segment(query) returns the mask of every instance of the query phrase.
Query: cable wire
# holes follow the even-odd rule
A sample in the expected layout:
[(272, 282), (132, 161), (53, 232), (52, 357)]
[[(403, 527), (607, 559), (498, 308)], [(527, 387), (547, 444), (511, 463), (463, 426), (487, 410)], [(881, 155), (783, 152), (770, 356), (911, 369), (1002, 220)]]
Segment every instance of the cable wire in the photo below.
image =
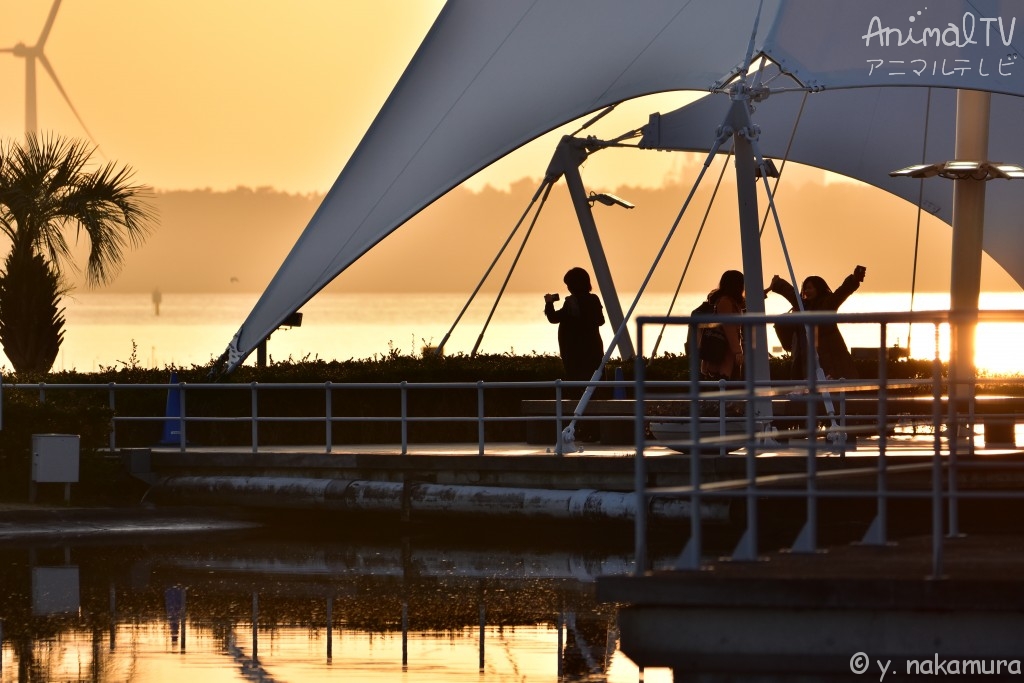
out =
[[(671, 316), (675, 305), (705, 226), (725, 173), (728, 168), (728, 163), (731, 156), (731, 150), (726, 156), (719, 176), (691, 248), (678, 283), (672, 298), (666, 315)], [(663, 322), (650, 356), (655, 357), (668, 324)]]
[(466, 303), (445, 335), (434, 351), (435, 355), (441, 355), (449, 338), (494, 268), (532, 208), (543, 193), (546, 200), (547, 194), (545, 188), (549, 190), (554, 181), (547, 176), (538, 187), (528, 206), (508, 236), (468, 299)]
[(509, 267), (507, 274), (497, 294), (494, 302), (471, 352), (471, 357), (475, 357), (485, 333), (509, 282), (535, 226), (537, 221), (550, 193), (553, 184), (547, 184), (542, 200), (538, 206), (533, 219), (512, 262)]
[[(917, 270), (919, 251), (921, 222), (923, 205), (924, 177), (919, 182), (919, 187), (915, 236), (910, 297), (910, 311), (914, 310)], [(929, 86), (927, 93), (924, 131), (922, 147), (921, 163), (926, 163), (927, 146), (930, 117), (930, 106), (932, 90)], [(907, 342), (906, 346), (909, 358), (910, 343), (911, 339), (912, 325), (908, 325)]]

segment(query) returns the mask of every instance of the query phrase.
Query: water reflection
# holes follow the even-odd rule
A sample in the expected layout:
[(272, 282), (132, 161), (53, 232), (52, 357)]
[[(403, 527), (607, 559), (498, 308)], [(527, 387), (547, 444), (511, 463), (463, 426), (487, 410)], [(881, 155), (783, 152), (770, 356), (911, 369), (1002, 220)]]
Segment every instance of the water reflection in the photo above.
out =
[(671, 681), (669, 671), (641, 673), (618, 649), (615, 608), (595, 603), (592, 584), (596, 576), (633, 571), (629, 545), (597, 551), (551, 547), (492, 548), (481, 543), (443, 543), (407, 537), (380, 541), (291, 537), (265, 532), (155, 538), (118, 545), (96, 544), (0, 547), (0, 682), (31, 681), (157, 682), (288, 681), (350, 680), (425, 683), (456, 681)]

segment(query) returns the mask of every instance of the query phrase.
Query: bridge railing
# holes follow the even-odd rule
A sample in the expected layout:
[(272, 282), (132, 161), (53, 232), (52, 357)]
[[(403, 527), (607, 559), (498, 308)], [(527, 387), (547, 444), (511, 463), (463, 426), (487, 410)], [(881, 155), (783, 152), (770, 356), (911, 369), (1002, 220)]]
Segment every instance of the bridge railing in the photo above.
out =
[[(1017, 452), (1013, 433), (1022, 415), (1022, 378), (980, 378), (951, 364), (946, 375), (939, 357), (939, 336), (951, 326), (981, 323), (1021, 323), (1023, 311), (985, 311), (972, 317), (936, 312), (840, 314), (833, 312), (799, 314), (808, 341), (814, 340), (818, 328), (836, 323), (870, 325), (878, 327), (879, 377), (869, 380), (831, 381), (815, 370), (813, 353), (808, 359), (804, 380), (795, 384), (756, 380), (757, 371), (748, 370), (743, 381), (723, 382), (713, 390), (692, 381), (681, 395), (688, 398), (689, 415), (673, 418), (681, 428), (672, 448), (689, 455), (689, 482), (686, 486), (649, 487), (646, 469), (649, 448), (666, 444), (648, 439), (648, 418), (638, 411), (635, 417), (635, 489), (637, 496), (635, 527), (637, 572), (649, 571), (646, 509), (652, 497), (679, 496), (690, 500), (690, 530), (684, 550), (670, 567), (679, 570), (699, 570), (707, 561), (702, 537), (701, 502), (709, 499), (737, 501), (744, 511), (741, 537), (730, 558), (737, 561), (759, 560), (759, 502), (789, 498), (804, 504), (803, 524), (790, 549), (794, 554), (819, 552), (819, 507), (826, 499), (853, 498), (874, 501), (875, 513), (860, 542), (871, 546), (889, 541), (889, 507), (895, 500), (920, 500), (930, 504), (933, 576), (941, 576), (944, 536), (959, 534), (960, 505), (963, 500), (989, 498), (1024, 499), (1024, 491), (1000, 485), (963, 486), (970, 473), (998, 467), (1021, 468), (1024, 463), (977, 457), (976, 427), (980, 422), (1009, 442), (1003, 454)], [(888, 327), (900, 324), (922, 324), (933, 327), (936, 353), (930, 377), (894, 380), (887, 377)], [(743, 327), (746, 358), (752, 360), (757, 328), (795, 319), (785, 315), (749, 315), (717, 316), (642, 317), (637, 320), (637, 344), (642, 349), (645, 331), (672, 325), (735, 324)], [(705, 483), (702, 462), (709, 450), (744, 458), (743, 476)], [(739, 409), (729, 420), (736, 428), (716, 434), (702, 430), (701, 404), (737, 405)], [(793, 458), (794, 467), (787, 474), (766, 474), (760, 466), (766, 453)], [(871, 461), (846, 458), (849, 440), (871, 435)], [(803, 405), (803, 419), (791, 420), (783, 431), (774, 408), (783, 396), (787, 405)], [(650, 388), (642, 366), (636, 367), (634, 392), (638, 407), (645, 402)], [(867, 400), (875, 406), (875, 413), (852, 421), (849, 403)], [(1008, 396), (978, 396), (978, 390), (995, 383), (1013, 389)], [(697, 339), (691, 338), (689, 351), (691, 376), (698, 377)], [(821, 456), (839, 456), (842, 465), (823, 469)], [(908, 433), (913, 438), (913, 451), (906, 449)], [(843, 486), (831, 487), (831, 481), (845, 479)], [(1002, 428), (1010, 424), (1009, 436)]]
[[(424, 425), (458, 427), (460, 443), (476, 443), (478, 454), (487, 453), (488, 444), (522, 441), (525, 432), (536, 442), (557, 445), (564, 427), (575, 418), (579, 426), (614, 427), (628, 435), (617, 443), (633, 447), (659, 430), (658, 444), (687, 453), (689, 433), (695, 433), (702, 449), (722, 453), (744, 448), (751, 433), (762, 443), (772, 438), (760, 432), (782, 430), (787, 441), (800, 436), (792, 429), (817, 424), (806, 417), (811, 408), (820, 413), (831, 407), (829, 429), (850, 437), (838, 444), (852, 443), (858, 434), (880, 433), (896, 428), (939, 432), (949, 420), (948, 381), (937, 358), (930, 377), (894, 380), (887, 377), (890, 329), (896, 324), (923, 323), (933, 325), (937, 341), (942, 326), (949, 323), (949, 312), (930, 313), (806, 314), (801, 320), (809, 326), (836, 322), (874, 326), (878, 329), (879, 379), (850, 381), (793, 380), (768, 382), (642, 381), (643, 396), (640, 401), (603, 398), (629, 393), (640, 399), (635, 380), (597, 382), (599, 400), (591, 401), (583, 415), (573, 416), (576, 397), (588, 383), (561, 381), (508, 382), (272, 383), (194, 383), (0, 384), (0, 426), (6, 396), (16, 393), (35, 395), (40, 402), (57, 393), (79, 391), (106, 405), (112, 415), (107, 446), (113, 451), (126, 446), (161, 446), (185, 451), (204, 442), (196, 437), (216, 429), (225, 436), (205, 445), (247, 447), (254, 452), (283, 443), (271, 427), (289, 426), (302, 437), (295, 444), (332, 451), (341, 446), (369, 443), (396, 444), (397, 453), (406, 454), (419, 444), (445, 442), (439, 438), (427, 443), (411, 432)], [(985, 407), (985, 425), (1004, 432), (1021, 409), (1005, 401)], [(773, 419), (748, 422), (742, 406), (750, 403), (774, 406)], [(638, 325), (640, 333), (651, 326), (700, 324), (696, 318), (647, 318)], [(735, 318), (748, 329), (792, 318), (788, 315), (755, 317), (748, 315)], [(1015, 312), (982, 312), (978, 321), (1021, 322), (1023, 313)], [(361, 441), (346, 441), (354, 425), (368, 429), (375, 424), (386, 438), (372, 435)], [(387, 395), (387, 410), (365, 410), (359, 405), (372, 395)], [(955, 419), (974, 423), (976, 402), (971, 400)], [(435, 396), (461, 395), (460, 401), (425, 409)], [(287, 404), (297, 393), (317, 395), (299, 407)], [(700, 377), (695, 350), (690, 349), (691, 377)], [(152, 437), (141, 444), (136, 436), (145, 425)], [(525, 404), (543, 404), (539, 410), (525, 412)], [(975, 380), (971, 391), (988, 380)], [(638, 414), (640, 434), (635, 433)]]
[[(526, 425), (548, 424), (540, 430), (554, 445), (562, 428), (574, 417), (556, 408), (583, 392), (590, 382), (550, 381), (403, 382), (201, 383), (185, 382), (149, 383), (0, 383), (0, 425), (2, 429), (5, 400), (17, 395), (33, 396), (40, 404), (74, 392), (108, 408), (111, 415), (107, 447), (112, 451), (127, 447), (150, 446), (185, 451), (202, 446), (248, 447), (254, 453), (282, 444), (280, 436), (268, 435), (270, 425), (308, 426), (291, 445), (321, 448), (328, 454), (340, 447), (350, 450), (366, 443), (395, 445), (397, 453), (406, 454), (417, 446), (448, 442), (475, 443), (479, 454), (484, 455), (489, 444), (523, 441)], [(347, 442), (339, 432), (344, 426), (391, 425), (394, 436)], [(446, 432), (458, 425), (471, 426), (454, 439), (415, 439), (409, 432), (417, 425), (447, 426)], [(461, 400), (457, 409), (442, 413), (422, 408), (425, 400), (457, 393), (474, 395), (472, 401)], [(369, 394), (385, 394), (393, 408), (388, 414), (367, 414), (358, 397), (370, 404)], [(521, 404), (545, 396), (553, 408), (550, 416), (521, 413)], [(580, 422), (615, 421), (632, 424), (631, 411), (612, 415), (581, 415)], [(318, 393), (319, 409), (304, 409), (289, 405), (288, 397), (306, 396)], [(513, 437), (488, 435), (488, 429), (498, 424), (522, 424)], [(633, 386), (629, 380), (593, 382), (606, 394)], [(153, 436), (141, 443), (121, 433), (140, 424)], [(231, 436), (219, 435), (214, 444), (195, 437), (201, 428), (207, 433), (231, 430)], [(496, 400), (502, 392), (528, 393), (529, 398)], [(677, 387), (675, 382), (655, 382), (652, 386)], [(419, 411), (413, 404), (418, 399)]]
[[(35, 383), (5, 384), (0, 387), (0, 407), (15, 394), (33, 396), (42, 404), (72, 391), (108, 408), (111, 415), (107, 449), (148, 446), (184, 450), (204, 446), (248, 447), (253, 453), (282, 444), (281, 437), (270, 433), (272, 425), (296, 425), (300, 438), (290, 444), (322, 448), (324, 452), (358, 447), (359, 443), (394, 444), (398, 453), (407, 454), (417, 446), (448, 442), (474, 443), (482, 456), (490, 446), (511, 442), (556, 445), (564, 427), (576, 418), (578, 432), (590, 425), (590, 435), (574, 444), (582, 451), (601, 441), (597, 432), (614, 431), (619, 437), (610, 444), (633, 447), (630, 429), (636, 419), (634, 399), (599, 399), (591, 401), (585, 413), (574, 417), (575, 398), (589, 383), (556, 381), (528, 382), (257, 383), (241, 384), (201, 383)], [(734, 383), (696, 382), (703, 447), (725, 452), (743, 447), (746, 418), (730, 409), (743, 401), (743, 390)], [(689, 397), (686, 386), (677, 381), (647, 381), (644, 402), (644, 428), (659, 430), (660, 443), (685, 451), (687, 445), (672, 433), (673, 426), (687, 429)], [(832, 382), (836, 424), (848, 435), (876, 430), (871, 416), (851, 410), (860, 399), (849, 399), (846, 392), (872, 385)], [(462, 414), (428, 414), (411, 406), (413, 396), (441, 395), (445, 392), (473, 392), (474, 405)], [(389, 414), (362, 414), (351, 398), (353, 392), (393, 395), (394, 410)], [(290, 394), (321, 394), (321, 410), (282, 414), (281, 397)], [(358, 441), (345, 441), (344, 426), (391, 425), (390, 437)], [(410, 432), (416, 425), (436, 425), (449, 432), (458, 425), (468, 426), (457, 439), (416, 439)], [(784, 383), (771, 389), (777, 402), (799, 405), (819, 400), (800, 391), (800, 386)], [(603, 396), (635, 385), (632, 380), (594, 382)], [(498, 401), (500, 392), (530, 390), (532, 399)], [(915, 428), (928, 428), (928, 419), (898, 416)], [(520, 426), (493, 436), (488, 430), (500, 424)], [(888, 385), (909, 388), (922, 386), (922, 379)], [(797, 418), (777, 415), (778, 422), (792, 425)], [(153, 436), (139, 442), (139, 428)], [(202, 435), (226, 434), (211, 442)], [(337, 399), (339, 391), (349, 395), (343, 402)], [(134, 428), (135, 436), (121, 436)], [(523, 408), (540, 405), (540, 410)]]

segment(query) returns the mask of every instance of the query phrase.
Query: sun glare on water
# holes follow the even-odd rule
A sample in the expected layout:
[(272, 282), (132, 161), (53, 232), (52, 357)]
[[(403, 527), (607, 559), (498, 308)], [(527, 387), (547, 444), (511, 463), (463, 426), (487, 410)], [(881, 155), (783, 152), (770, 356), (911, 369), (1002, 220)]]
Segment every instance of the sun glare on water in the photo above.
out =
[[(1011, 376), (1024, 375), (1024, 357), (1020, 352), (1020, 343), (1024, 336), (1024, 311), (1020, 313), (1019, 322), (980, 322), (975, 333), (975, 365), (979, 374), (983, 376)], [(949, 325), (915, 324), (908, 331), (908, 326), (893, 326), (888, 337), (888, 345), (909, 346), (910, 358), (921, 359), (939, 358), (943, 362), (949, 361), (951, 346)], [(985, 311), (1021, 311), (1022, 296), (1020, 292), (982, 292), (979, 308)], [(932, 293), (920, 296), (914, 308), (920, 311), (943, 311), (949, 308), (949, 295)], [(894, 295), (892, 301), (887, 303), (898, 303), (898, 297)], [(854, 303), (855, 296), (851, 298), (849, 303)], [(879, 310), (889, 310), (884, 306)]]
[[(980, 323), (975, 334), (975, 365), (979, 374), (985, 376), (1011, 376), (1024, 375), (1024, 359), (1020, 352), (1021, 341), (1024, 337), (1024, 323)], [(950, 359), (950, 331), (947, 325), (939, 326), (937, 335), (933, 325), (914, 325), (910, 342), (910, 357), (920, 359), (936, 358), (936, 349), (938, 349), (938, 358), (944, 362)]]

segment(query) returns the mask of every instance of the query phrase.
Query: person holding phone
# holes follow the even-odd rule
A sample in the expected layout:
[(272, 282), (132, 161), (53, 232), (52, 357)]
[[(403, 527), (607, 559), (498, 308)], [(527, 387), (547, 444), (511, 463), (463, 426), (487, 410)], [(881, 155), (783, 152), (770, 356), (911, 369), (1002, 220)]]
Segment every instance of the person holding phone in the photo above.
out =
[(604, 355), (604, 347), (599, 329), (605, 322), (602, 304), (599, 297), (593, 293), (589, 273), (582, 268), (577, 267), (569, 270), (562, 278), (570, 293), (565, 299), (562, 306), (556, 310), (553, 303), (559, 300), (558, 294), (546, 294), (544, 312), (548, 322), (558, 325), (558, 341), (560, 354), (566, 374), (564, 379), (574, 381), (589, 381), (594, 373), (599, 368)]
[[(819, 364), (827, 379), (850, 379), (856, 377), (851, 354), (836, 323), (817, 325), (812, 331)], [(866, 275), (866, 266), (858, 265), (836, 290), (832, 291), (824, 279), (816, 275), (807, 277), (801, 286), (800, 297), (805, 311), (836, 311), (859, 287)], [(794, 334), (792, 357), (792, 379), (806, 379), (806, 331), (802, 328)], [(774, 292), (786, 298), (795, 310), (800, 310), (793, 286), (787, 281), (775, 274), (767, 291)]]

